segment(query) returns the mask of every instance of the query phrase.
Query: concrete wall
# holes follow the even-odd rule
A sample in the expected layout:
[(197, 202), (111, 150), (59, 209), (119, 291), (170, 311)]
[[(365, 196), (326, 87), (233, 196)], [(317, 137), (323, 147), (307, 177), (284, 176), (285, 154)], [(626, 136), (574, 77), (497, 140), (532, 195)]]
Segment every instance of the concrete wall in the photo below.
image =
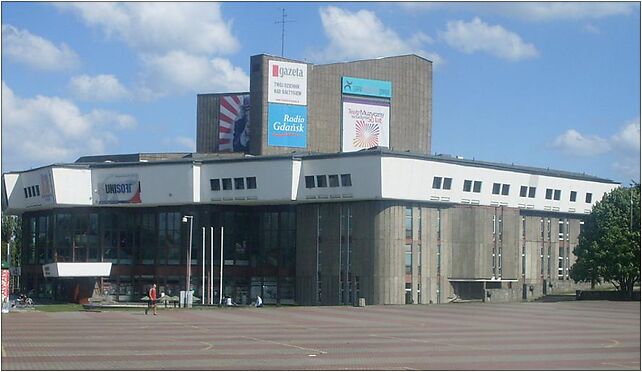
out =
[(304, 63), (274, 56), (257, 55), (251, 57), (250, 89), (251, 95), (251, 127), (250, 154), (263, 155), (287, 153), (297, 150), (332, 153), (341, 151), (342, 92), (341, 87), (341, 77), (346, 76), (392, 81), (392, 91), (390, 129), (390, 148), (399, 151), (410, 151), (423, 154), (429, 154), (431, 149), (432, 111), (432, 62), (414, 55), (323, 65), (308, 64), (307, 100), (308, 116), (307, 149), (275, 146), (268, 146), (267, 139), (268, 104), (267, 100), (268, 78), (268, 66), (270, 60)]

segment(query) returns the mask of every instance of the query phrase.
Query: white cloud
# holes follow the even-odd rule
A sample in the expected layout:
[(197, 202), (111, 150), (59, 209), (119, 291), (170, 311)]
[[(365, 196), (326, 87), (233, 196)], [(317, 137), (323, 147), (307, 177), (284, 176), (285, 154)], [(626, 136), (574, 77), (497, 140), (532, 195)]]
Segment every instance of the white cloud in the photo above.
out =
[(466, 11), (477, 14), (494, 14), (533, 22), (598, 19), (615, 16), (624, 16), (639, 13), (639, 3), (633, 2), (608, 2), (603, 1), (599, 2), (496, 2), (492, 3), (480, 2), (404, 2), (399, 4), (407, 11), (414, 13), (421, 11), (444, 11), (459, 12)]
[(584, 135), (574, 129), (569, 129), (554, 140), (553, 145), (556, 148), (568, 154), (580, 156), (593, 156), (607, 153), (611, 148), (607, 140), (595, 135)]
[(320, 62), (335, 61), (342, 61), (352, 59), (363, 59), (390, 56), (404, 54), (416, 54), (432, 60), (436, 64), (443, 61), (437, 53), (429, 53), (422, 49), (423, 44), (431, 43), (432, 39), (426, 35), (419, 32), (407, 38), (402, 38), (393, 30), (384, 25), (374, 12), (366, 10), (360, 10), (356, 12), (352, 12), (335, 7), (329, 6), (320, 9), (320, 14), (325, 34), (329, 39), (329, 45), (323, 50), (319, 52), (313, 52), (312, 58)]
[(145, 79), (145, 86), (149, 96), (155, 97), (167, 94), (171, 91), (176, 92), (207, 91), (211, 92), (222, 91), (249, 91), (249, 77), (241, 68), (233, 66), (228, 60), (220, 58), (208, 58), (179, 51), (173, 51), (162, 56), (150, 55), (143, 57), (145, 69), (149, 75)]
[(638, 7), (636, 11), (636, 3), (616, 2), (521, 2), (519, 3), (504, 3), (495, 5), (498, 12), (510, 16), (533, 21), (579, 20), (588, 19), (598, 19), (613, 16), (627, 15), (636, 12), (640, 12)]
[(75, 52), (64, 43), (57, 46), (49, 40), (33, 34), (26, 30), (21, 30), (10, 25), (2, 25), (2, 56), (18, 62), (26, 64), (33, 68), (42, 70), (53, 71), (71, 69), (79, 65), (79, 59)]
[(139, 52), (150, 53), (165, 53), (172, 50), (180, 49), (192, 53), (233, 53), (239, 49), (239, 44), (236, 38), (231, 34), (231, 23), (223, 20), (220, 5), (216, 3), (192, 2), (102, 2), (93, 3), (74, 2), (56, 4), (62, 9), (71, 11), (79, 15), (87, 25), (100, 28), (109, 37), (117, 37)]
[(85, 114), (72, 102), (58, 97), (37, 96), (32, 98), (20, 98), (2, 81), (2, 100), (3, 158), (14, 160), (9, 164), (3, 164), (3, 169), (21, 169), (58, 162), (70, 162), (82, 155), (104, 153), (108, 150), (107, 146), (117, 144), (117, 139), (110, 129), (117, 128), (129, 128), (135, 125), (135, 119), (129, 116), (107, 111), (95, 111)]
[(506, 60), (514, 61), (536, 57), (538, 52), (534, 45), (523, 42), (520, 36), (512, 32), (505, 29), (499, 25), (492, 26), (487, 24), (476, 17), (471, 22), (457, 21), (451, 21), (447, 23), (447, 31), (439, 33), (440, 37), (450, 46), (465, 53), (484, 52)]
[(107, 101), (116, 100), (128, 96), (128, 91), (119, 81), (114, 75), (95, 75), (97, 76), (80, 75), (72, 78), (69, 85), (73, 95), (78, 99), (92, 101)]
[(640, 126), (640, 120), (639, 118), (624, 126), (620, 131), (613, 135), (610, 139), (614, 149), (624, 153), (628, 153), (632, 155), (639, 155), (640, 151), (640, 137), (641, 133)]

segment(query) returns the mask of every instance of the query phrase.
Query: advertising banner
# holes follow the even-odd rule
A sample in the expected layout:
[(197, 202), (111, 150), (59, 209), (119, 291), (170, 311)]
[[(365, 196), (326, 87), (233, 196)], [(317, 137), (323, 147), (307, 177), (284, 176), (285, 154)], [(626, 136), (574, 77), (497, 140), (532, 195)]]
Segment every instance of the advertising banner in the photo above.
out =
[(389, 131), (390, 109), (390, 103), (371, 100), (344, 97), (343, 104), (342, 139), (342, 152), (351, 152), (378, 146), (385, 147), (389, 147)]
[(10, 274), (8, 269), (2, 269), (1, 273), (2, 277), (1, 279), (2, 293), (2, 304), (8, 303), (9, 299), (9, 290), (10, 278)]
[(268, 109), (268, 145), (273, 146), (294, 147), (303, 148), (307, 147), (307, 107), (303, 106), (297, 106), (277, 104), (270, 103)]
[(224, 151), (235, 152), (248, 152), (249, 147), (250, 133), (249, 127), (250, 99), (250, 95), (232, 95), (230, 96), (224, 96), (220, 97), (218, 150), (222, 152)]
[(307, 64), (276, 61), (269, 61), (268, 84), (268, 102), (273, 103), (277, 103), (307, 106)]
[(112, 174), (97, 182), (97, 204), (118, 204), (141, 203), (141, 186), (138, 174), (128, 174), (124, 175)]
[(53, 202), (53, 191), (51, 178), (51, 174), (52, 173), (49, 172), (40, 174), (40, 196), (44, 202)]
[(392, 85), (390, 81), (386, 81), (366, 79), (350, 77), (342, 77), (342, 93), (347, 94), (388, 98), (392, 98)]

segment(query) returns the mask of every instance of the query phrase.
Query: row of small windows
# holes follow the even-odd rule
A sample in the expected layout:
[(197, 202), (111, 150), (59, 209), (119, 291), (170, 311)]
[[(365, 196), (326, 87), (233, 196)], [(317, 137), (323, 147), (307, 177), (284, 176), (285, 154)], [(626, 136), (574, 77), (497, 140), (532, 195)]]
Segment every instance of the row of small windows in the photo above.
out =
[[(452, 178), (448, 178), (436, 176), (433, 179), (432, 189), (436, 189), (451, 190)], [(471, 192), (480, 193), (482, 188), (482, 181), (468, 180), (464, 180), (463, 189), (464, 192)], [(510, 184), (493, 183), (492, 192), (493, 195), (499, 195), (508, 196), (510, 192)], [(526, 186), (520, 186), (520, 197), (536, 198), (536, 187)], [(546, 199), (559, 201), (561, 198), (561, 190), (557, 189), (546, 189)], [(577, 196), (577, 191), (570, 191), (570, 202), (576, 202)], [(586, 203), (592, 203), (592, 193), (586, 193), (585, 198)]]
[(39, 185), (33, 185), (35, 186), (31, 186), (24, 188), (23, 189), (25, 197), (26, 198), (35, 197), (40, 195)]
[(307, 189), (318, 187), (316, 188), (335, 187), (340, 187), (338, 186), (347, 187), (352, 186), (351, 178), (351, 174), (343, 174), (339, 175), (335, 174), (336, 175), (327, 175), (305, 176), (305, 185)]
[(229, 190), (233, 190), (256, 189), (257, 187), (256, 177), (239, 177), (237, 178), (230, 178), (214, 179), (210, 179), (210, 186), (212, 191)]

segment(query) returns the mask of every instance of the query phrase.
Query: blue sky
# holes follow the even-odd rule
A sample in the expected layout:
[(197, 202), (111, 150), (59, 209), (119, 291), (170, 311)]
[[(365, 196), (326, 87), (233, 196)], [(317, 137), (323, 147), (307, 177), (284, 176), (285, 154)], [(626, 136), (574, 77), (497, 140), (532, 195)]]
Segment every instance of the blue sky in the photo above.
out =
[(319, 64), (413, 53), (434, 61), (432, 151), (489, 161), (582, 172), (626, 183), (640, 178), (640, 3), (580, 3), (576, 2), (506, 3), (295, 2), (157, 3), (92, 3), (2, 2), (2, 172), (23, 170), (53, 163), (70, 162), (85, 154), (195, 151), (196, 121), (196, 93), (249, 91), (249, 59), (252, 54), (281, 54), (281, 8), (287, 12), (285, 57)]

